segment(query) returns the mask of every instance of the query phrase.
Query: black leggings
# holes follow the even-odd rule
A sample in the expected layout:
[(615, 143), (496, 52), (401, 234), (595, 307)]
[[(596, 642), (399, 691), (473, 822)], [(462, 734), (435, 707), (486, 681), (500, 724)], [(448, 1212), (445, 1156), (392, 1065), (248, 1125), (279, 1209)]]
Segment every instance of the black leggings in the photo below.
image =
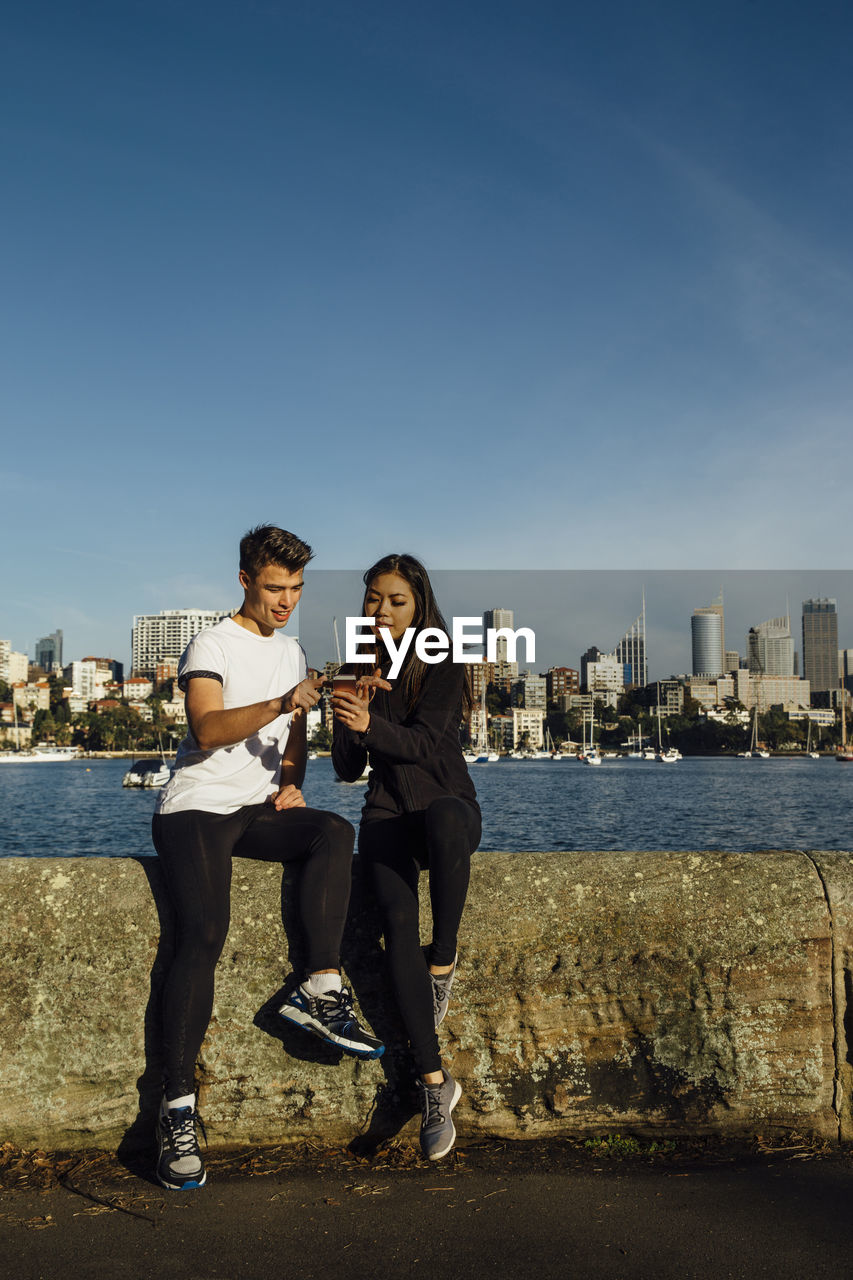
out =
[(341, 941), (350, 894), (354, 830), (348, 822), (334, 814), (305, 807), (277, 810), (270, 804), (258, 804), (226, 815), (193, 810), (153, 816), (152, 833), (176, 916), (177, 946), (164, 984), (163, 1025), (167, 1097), (174, 1098), (194, 1092), (195, 1063), (212, 1013), (215, 969), (229, 929), (232, 855), (280, 863), (303, 861), (299, 894), (300, 916), (308, 944), (308, 972), (338, 968)]
[[(415, 1066), (422, 1075), (442, 1068), (434, 1022), (432, 988), (427, 964), (451, 965), (455, 959), (458, 930), (468, 889), (471, 855), (479, 843), (481, 831), (479, 814), (472, 804), (448, 795), (435, 800), (424, 810), (361, 824), (358, 853), (370, 867), (377, 900), (382, 911), (387, 957), (398, 1003), (411, 1045)], [(434, 936), (426, 958), (420, 944), (418, 887), (420, 871), (428, 867)]]

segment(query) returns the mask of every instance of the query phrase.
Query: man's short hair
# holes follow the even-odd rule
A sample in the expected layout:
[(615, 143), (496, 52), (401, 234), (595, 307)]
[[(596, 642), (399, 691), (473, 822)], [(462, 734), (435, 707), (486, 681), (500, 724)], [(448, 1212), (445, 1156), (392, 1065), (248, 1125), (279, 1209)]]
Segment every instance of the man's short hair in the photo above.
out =
[(248, 531), (240, 541), (240, 568), (253, 578), (268, 564), (280, 565), (291, 572), (304, 568), (313, 555), (312, 548), (292, 533), (272, 525), (262, 525)]

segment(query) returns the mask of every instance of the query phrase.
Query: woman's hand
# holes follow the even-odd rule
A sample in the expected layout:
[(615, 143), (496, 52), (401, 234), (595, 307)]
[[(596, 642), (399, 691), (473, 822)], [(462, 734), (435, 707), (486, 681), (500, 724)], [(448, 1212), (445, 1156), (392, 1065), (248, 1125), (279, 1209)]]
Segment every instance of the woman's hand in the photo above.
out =
[(356, 683), (353, 692), (340, 688), (333, 692), (331, 701), (336, 719), (353, 731), (359, 733), (366, 733), (369, 728), (370, 718), (368, 707), (378, 688), (391, 689), (391, 685), (379, 675), (379, 668), (375, 668), (373, 675), (361, 677)]
[(356, 687), (355, 692), (342, 691), (334, 694), (331, 700), (335, 718), (347, 727), (358, 733), (366, 733), (369, 727), (370, 721), (368, 705), (372, 691), (367, 687), (360, 689)]

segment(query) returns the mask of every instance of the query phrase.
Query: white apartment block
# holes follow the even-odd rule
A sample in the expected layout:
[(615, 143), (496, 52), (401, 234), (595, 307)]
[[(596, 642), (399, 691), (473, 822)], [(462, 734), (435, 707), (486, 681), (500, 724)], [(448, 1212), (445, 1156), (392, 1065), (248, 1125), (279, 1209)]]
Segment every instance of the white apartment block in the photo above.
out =
[(155, 679), (158, 664), (179, 658), (190, 641), (198, 632), (213, 626), (231, 615), (229, 611), (217, 610), (181, 609), (163, 611), (155, 615), (136, 615), (133, 620), (132, 637), (132, 673), (137, 676), (145, 675)]
[(28, 677), (29, 660), (26, 654), (12, 650), (9, 640), (0, 640), (0, 678), (10, 685), (15, 683), (26, 682)]
[(513, 725), (512, 743), (513, 749), (517, 748), (525, 733), (528, 735), (527, 744), (535, 750), (544, 747), (544, 726), (545, 712), (541, 709), (532, 709), (513, 707), (512, 711)]
[(153, 681), (144, 677), (132, 677), (124, 680), (122, 688), (123, 697), (130, 702), (142, 702), (153, 694), (154, 688)]
[(90, 657), (71, 662), (71, 685), (74, 695), (89, 702), (101, 699), (107, 696), (107, 686), (113, 684), (113, 665), (107, 660)]

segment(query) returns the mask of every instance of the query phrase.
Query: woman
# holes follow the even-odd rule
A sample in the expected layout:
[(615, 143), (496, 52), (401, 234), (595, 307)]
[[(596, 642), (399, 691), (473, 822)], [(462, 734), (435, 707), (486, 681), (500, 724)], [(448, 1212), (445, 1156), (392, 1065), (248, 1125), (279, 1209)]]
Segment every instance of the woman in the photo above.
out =
[[(436, 603), (426, 569), (413, 556), (401, 554), (385, 557), (366, 571), (363, 616), (373, 618), (377, 641), (375, 677), (360, 681), (355, 691), (335, 691), (333, 760), (338, 775), (349, 782), (359, 778), (369, 757), (371, 770), (359, 838), (359, 853), (369, 867), (383, 918), (386, 948), (393, 984), (411, 1045), (423, 1106), (421, 1145), (425, 1156), (436, 1161), (451, 1151), (456, 1134), (451, 1114), (461, 1095), (460, 1087), (441, 1063), (436, 1032), (447, 1008), (457, 963), (456, 939), (468, 888), (471, 856), (481, 835), (480, 811), (459, 742), (459, 723), (471, 700), (465, 667), (449, 659), (427, 665), (416, 656), (414, 642), (393, 685), (386, 678), (391, 662), (380, 633), (386, 627), (396, 646), (408, 627), (448, 629)], [(427, 869), (434, 930), (430, 946), (420, 948), (418, 887), (420, 872)]]

